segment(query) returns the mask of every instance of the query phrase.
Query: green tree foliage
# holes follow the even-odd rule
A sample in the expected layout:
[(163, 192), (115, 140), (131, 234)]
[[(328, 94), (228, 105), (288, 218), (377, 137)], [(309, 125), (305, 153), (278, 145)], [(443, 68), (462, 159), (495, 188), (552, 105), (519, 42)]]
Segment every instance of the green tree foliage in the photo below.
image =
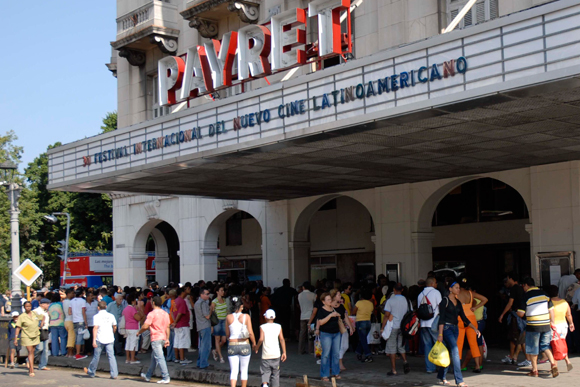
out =
[[(51, 224), (44, 220), (42, 216), (56, 212), (65, 212), (71, 215), (71, 229), (69, 241), (69, 251), (98, 250), (96, 251), (112, 250), (112, 201), (106, 194), (48, 191), (48, 155), (44, 153), (37, 157), (25, 168), (23, 176), (16, 175), (11, 177), (23, 187), (19, 203), (19, 224), (21, 261), (28, 258), (37, 264), (43, 271), (44, 281), (58, 282), (60, 269), (59, 246), (58, 241), (66, 238), (66, 216), (59, 216), (59, 222)], [(7, 266), (11, 256), (9, 201), (6, 193), (0, 193), (0, 291), (10, 286), (10, 272)], [(15, 145), (16, 135), (11, 131), (0, 137), (0, 162), (11, 161), (19, 165), (23, 148)], [(117, 113), (113, 112), (107, 114), (103, 120), (102, 133), (116, 129)], [(48, 149), (62, 145), (58, 141)]]
[(117, 112), (108, 112), (104, 119), (103, 120), (103, 126), (101, 126), (102, 132), (102, 133), (106, 133), (117, 129)]

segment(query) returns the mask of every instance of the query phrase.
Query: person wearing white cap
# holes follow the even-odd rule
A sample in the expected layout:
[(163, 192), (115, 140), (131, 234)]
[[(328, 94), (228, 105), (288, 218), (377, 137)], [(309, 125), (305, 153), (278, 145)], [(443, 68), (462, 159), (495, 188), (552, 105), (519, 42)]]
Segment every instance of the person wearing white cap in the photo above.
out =
[(12, 320), (8, 323), (8, 337), (10, 353), (10, 361), (9, 368), (14, 369), (14, 362), (15, 354), (20, 351), (20, 345), (17, 339), (15, 344), (16, 332), (16, 324), (19, 314), (18, 310), (11, 313)]
[[(262, 387), (280, 387), (279, 379), (280, 373), (280, 359), (283, 363), (286, 359), (286, 347), (281, 325), (274, 322), (276, 315), (275, 310), (269, 309), (263, 314), (267, 322), (260, 326), (260, 338), (258, 342), (254, 347), (254, 351), (258, 353), (259, 348), (263, 343), (262, 352), (262, 360), (260, 368), (262, 379)], [(282, 349), (282, 355), (280, 352), (280, 345)]]

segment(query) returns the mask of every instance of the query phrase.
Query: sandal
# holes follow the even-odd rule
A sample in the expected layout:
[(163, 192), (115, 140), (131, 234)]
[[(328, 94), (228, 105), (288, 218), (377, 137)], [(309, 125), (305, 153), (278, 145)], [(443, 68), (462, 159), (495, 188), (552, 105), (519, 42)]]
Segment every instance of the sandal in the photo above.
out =
[(457, 384), (458, 387), (469, 387), (465, 382), (461, 382), (463, 383)]
[(449, 386), (450, 384), (451, 383), (446, 380), (440, 380), (436, 383), (439, 385)]
[(538, 377), (539, 375), (538, 376), (538, 371), (532, 371), (528, 373), (527, 372), (526, 376), (534, 377)]
[(390, 370), (387, 374), (387, 376), (397, 376), (397, 373), (395, 373), (391, 371)]
[(339, 375), (335, 375), (333, 376), (336, 380), (340, 380), (341, 378), (341, 376)]
[(571, 364), (567, 364), (567, 371), (569, 372), (573, 369), (573, 365)]
[(557, 366), (555, 366), (551, 368), (551, 373), (553, 378), (555, 378), (559, 376), (559, 372)]
[(328, 377), (323, 377), (321, 380), (324, 382), (329, 382), (330, 381)]
[(35, 377), (35, 374), (33, 373), (29, 373), (30, 378), (31, 377)]

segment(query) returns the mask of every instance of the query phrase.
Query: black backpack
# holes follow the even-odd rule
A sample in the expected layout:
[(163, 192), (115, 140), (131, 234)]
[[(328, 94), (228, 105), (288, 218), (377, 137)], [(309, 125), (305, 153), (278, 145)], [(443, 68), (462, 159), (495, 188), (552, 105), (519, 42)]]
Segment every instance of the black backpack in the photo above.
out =
[[(429, 320), (433, 318), (434, 316), (434, 310), (433, 306), (430, 302), (426, 294), (425, 294), (419, 306), (417, 311), (417, 315), (420, 320)], [(426, 300), (428, 302), (423, 302)]]

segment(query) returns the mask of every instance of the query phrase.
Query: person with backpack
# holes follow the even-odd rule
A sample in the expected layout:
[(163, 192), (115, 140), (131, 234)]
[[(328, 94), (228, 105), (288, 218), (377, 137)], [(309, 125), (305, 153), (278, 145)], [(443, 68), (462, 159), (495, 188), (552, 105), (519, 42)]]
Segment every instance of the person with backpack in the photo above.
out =
[(401, 322), (406, 313), (413, 310), (410, 302), (402, 295), (403, 289), (402, 284), (397, 283), (394, 288), (394, 296), (386, 301), (384, 308), (384, 318), (382, 328), (383, 330), (389, 320), (393, 322), (393, 327), (390, 335), (387, 340), (385, 352), (390, 357), (392, 370), (387, 373), (388, 376), (397, 376), (396, 365), (395, 366), (397, 352), (400, 354), (404, 362), (404, 373), (407, 374), (410, 372), (410, 367), (407, 361), (405, 346), (403, 344), (403, 335), (401, 329)]
[[(417, 314), (420, 321), (420, 337), (425, 357), (426, 373), (434, 373), (436, 370), (436, 366), (428, 360), (428, 355), (437, 340), (437, 336), (439, 309), (439, 305), (442, 299), (441, 294), (437, 288), (437, 279), (431, 276), (426, 279), (426, 286), (417, 298), (417, 303), (418, 307)], [(436, 328), (432, 329), (434, 324)]]
[[(437, 340), (445, 345), (450, 355), (451, 362), (453, 366), (455, 381), (458, 387), (467, 387), (467, 384), (463, 381), (463, 377), (461, 371), (461, 362), (457, 342), (459, 333), (458, 324), (459, 317), (467, 327), (472, 328), (478, 337), (481, 335), (476, 326), (474, 326), (466, 316), (461, 303), (457, 297), (460, 292), (460, 285), (455, 281), (448, 285), (449, 295), (444, 298), (439, 305), (439, 309), (440, 315), (438, 325), (439, 331)], [(450, 385), (446, 378), (449, 366), (445, 367), (440, 367), (438, 371), (438, 384), (445, 385)]]

